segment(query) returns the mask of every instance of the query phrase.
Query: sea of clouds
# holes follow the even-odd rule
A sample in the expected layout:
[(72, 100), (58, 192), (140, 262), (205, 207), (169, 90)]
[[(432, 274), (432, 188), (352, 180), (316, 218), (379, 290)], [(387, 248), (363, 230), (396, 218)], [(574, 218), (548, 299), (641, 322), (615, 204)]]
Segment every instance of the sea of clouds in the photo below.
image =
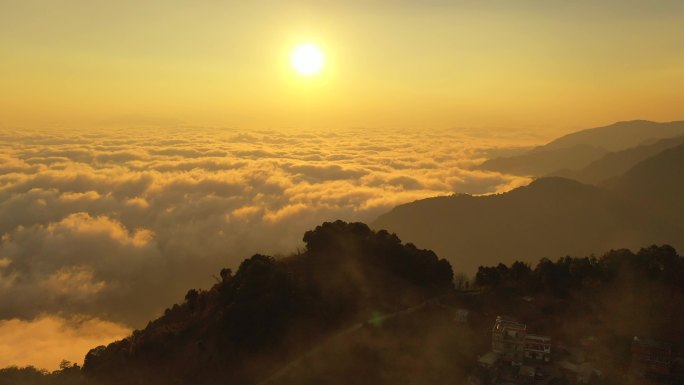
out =
[[(182, 299), (188, 288), (208, 288), (222, 267), (236, 268), (240, 261), (255, 253), (286, 255), (301, 246), (303, 232), (329, 220), (370, 221), (396, 205), (423, 198), (456, 193), (486, 194), (505, 191), (530, 182), (525, 178), (470, 169), (493, 152), (530, 144), (530, 139), (482, 137), (457, 129), (426, 132), (386, 130), (257, 131), (209, 128), (144, 128), (84, 130), (0, 130), (0, 359), (0, 365), (41, 363), (54, 358), (54, 367), (63, 357), (79, 362), (92, 342), (119, 339)], [(37, 324), (42, 332), (39, 339), (64, 348), (38, 354), (30, 341)], [(20, 353), (2, 355), (3, 349)], [(87, 324), (92, 332), (82, 332)]]

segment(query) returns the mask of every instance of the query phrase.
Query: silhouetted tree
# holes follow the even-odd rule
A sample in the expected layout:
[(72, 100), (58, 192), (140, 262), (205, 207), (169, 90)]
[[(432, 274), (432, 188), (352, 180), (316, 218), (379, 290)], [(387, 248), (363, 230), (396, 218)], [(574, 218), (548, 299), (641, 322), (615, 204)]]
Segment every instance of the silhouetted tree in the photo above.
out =
[(625, 281), (642, 281), (646, 280), (663, 284), (684, 286), (684, 260), (670, 245), (654, 246), (642, 249), (636, 254), (626, 249), (612, 250), (606, 253), (599, 259), (593, 256), (580, 258), (575, 258), (567, 256), (554, 262), (546, 258), (541, 259), (532, 271), (527, 264), (520, 262), (514, 262), (510, 268), (503, 264), (492, 267), (480, 266), (477, 273), (475, 283), (480, 286), (488, 287), (513, 286), (534, 288), (538, 290), (548, 290), (557, 295), (562, 296), (575, 289), (587, 286), (610, 283), (617, 279), (621, 279)]
[(220, 272), (220, 276), (223, 282), (231, 278), (232, 274), (232, 270), (228, 268), (222, 268)]
[(195, 289), (191, 289), (186, 293), (185, 297), (185, 301), (189, 303), (194, 303), (197, 299), (199, 296), (199, 292)]

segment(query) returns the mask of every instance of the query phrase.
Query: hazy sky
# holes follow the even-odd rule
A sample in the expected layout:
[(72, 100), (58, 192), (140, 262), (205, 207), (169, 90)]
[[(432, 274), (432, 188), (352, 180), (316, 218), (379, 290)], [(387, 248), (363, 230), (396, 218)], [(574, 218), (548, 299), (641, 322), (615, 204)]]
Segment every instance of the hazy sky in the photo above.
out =
[[(0, 126), (68, 125), (85, 127), (95, 122), (170, 121), (248, 128), (317, 127), (472, 127), (481, 128), (522, 127), (567, 130), (631, 119), (680, 120), (684, 97), (684, 2), (678, 0), (540, 1), (299, 1), (186, 1), (0, 0)], [(295, 75), (288, 64), (288, 52), (300, 41), (314, 41), (325, 50), (327, 65), (322, 75), (306, 80)]]

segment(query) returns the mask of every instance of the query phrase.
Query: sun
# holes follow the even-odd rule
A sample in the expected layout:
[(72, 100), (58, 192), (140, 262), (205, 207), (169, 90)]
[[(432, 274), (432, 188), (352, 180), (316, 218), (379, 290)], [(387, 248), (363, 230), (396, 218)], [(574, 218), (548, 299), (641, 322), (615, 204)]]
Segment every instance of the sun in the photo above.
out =
[(312, 43), (302, 43), (295, 46), (291, 52), (290, 57), (291, 64), (296, 73), (302, 76), (309, 77), (317, 75), (322, 71), (325, 64), (325, 56), (320, 47)]

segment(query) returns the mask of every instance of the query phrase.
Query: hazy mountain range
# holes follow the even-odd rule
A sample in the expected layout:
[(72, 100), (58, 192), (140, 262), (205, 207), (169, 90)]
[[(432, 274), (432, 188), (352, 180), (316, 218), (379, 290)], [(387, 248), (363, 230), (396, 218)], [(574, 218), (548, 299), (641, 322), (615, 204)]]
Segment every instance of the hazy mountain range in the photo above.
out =
[[(588, 129), (569, 134), (519, 155), (507, 157), (498, 157), (486, 161), (479, 166), (482, 169), (510, 174), (534, 176), (538, 177), (551, 174), (568, 175), (572, 171), (588, 168), (586, 178), (602, 177), (601, 171), (595, 169), (607, 168), (615, 162), (625, 165), (631, 165), (678, 143), (677, 140), (658, 142), (662, 139), (684, 136), (684, 121), (661, 123), (640, 120), (636, 121), (619, 122), (608, 126)], [(581, 171), (579, 179), (592, 183), (593, 179), (582, 179), (585, 177)], [(620, 174), (620, 168), (612, 168), (616, 170)], [(592, 164), (599, 161), (599, 165)]]
[(561, 176), (577, 180), (585, 183), (596, 184), (606, 181), (611, 178), (618, 176), (626, 172), (636, 164), (677, 145), (684, 143), (684, 136), (680, 136), (671, 138), (661, 139), (652, 144), (646, 144), (620, 151), (610, 152), (606, 154), (597, 160), (582, 168), (576, 170), (566, 169), (560, 170), (554, 173), (555, 176)]
[[(682, 237), (684, 206), (681, 198), (684, 192), (684, 137), (655, 140), (656, 138), (684, 132), (684, 122), (660, 123), (638, 121), (621, 123), (610, 126), (582, 131), (561, 138), (521, 156), (496, 159), (483, 165), (487, 167), (497, 164), (508, 167), (545, 173), (555, 167), (587, 164), (582, 169), (557, 173), (576, 178), (542, 177), (530, 184), (503, 194), (484, 196), (459, 195), (430, 198), (399, 206), (378, 218), (371, 226), (389, 230), (450, 260), (455, 270), (472, 274), (480, 265), (519, 260), (532, 262), (544, 257), (554, 259), (567, 255), (586, 255), (620, 247), (641, 247), (655, 243), (669, 243), (680, 249), (684, 248), (684, 241)], [(613, 149), (597, 159), (592, 149)], [(539, 160), (545, 157), (555, 162)]]

